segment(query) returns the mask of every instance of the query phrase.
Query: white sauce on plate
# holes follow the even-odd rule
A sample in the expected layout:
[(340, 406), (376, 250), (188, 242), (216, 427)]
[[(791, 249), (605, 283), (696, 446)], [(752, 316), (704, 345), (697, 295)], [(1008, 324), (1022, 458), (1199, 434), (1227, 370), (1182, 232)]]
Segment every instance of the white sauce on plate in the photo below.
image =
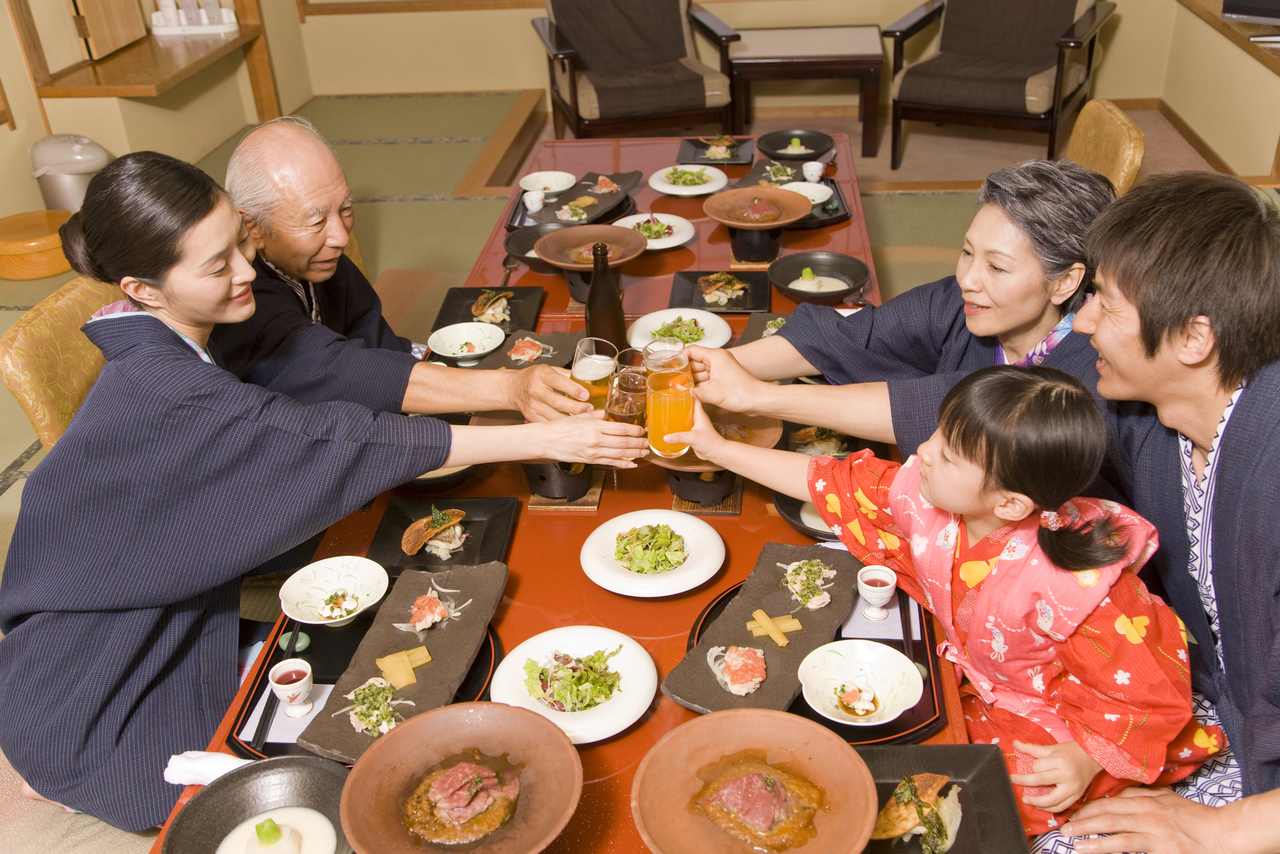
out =
[(286, 826), (297, 831), (302, 839), (301, 854), (335, 854), (337, 846), (337, 836), (332, 824), (321, 812), (305, 807), (284, 807), (263, 812), (239, 824), (225, 837), (216, 850), (215, 854), (242, 854), (259, 851), (258, 847), (248, 848), (251, 841), (256, 842), (255, 826), (270, 817), (283, 830)]
[(799, 515), (800, 521), (805, 525), (814, 530), (830, 530), (824, 521), (813, 503), (807, 502), (801, 505)]
[(847, 290), (850, 286), (842, 280), (826, 276), (816, 276), (811, 281), (799, 278), (789, 283), (788, 287), (795, 290), (810, 292), (826, 292)]

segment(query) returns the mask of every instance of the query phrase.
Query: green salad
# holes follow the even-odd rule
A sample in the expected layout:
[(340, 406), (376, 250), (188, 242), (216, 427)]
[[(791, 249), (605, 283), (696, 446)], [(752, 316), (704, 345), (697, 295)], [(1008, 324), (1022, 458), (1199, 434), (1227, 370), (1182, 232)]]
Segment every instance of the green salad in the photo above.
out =
[(531, 697), (556, 711), (572, 712), (590, 709), (608, 700), (620, 683), (621, 674), (608, 670), (607, 660), (622, 650), (621, 646), (609, 653), (599, 650), (581, 659), (556, 651), (548, 664), (543, 666), (528, 658), (524, 666), (526, 676), (525, 685)]
[(672, 337), (677, 338), (687, 344), (695, 343), (705, 337), (705, 330), (698, 322), (696, 318), (685, 319), (680, 315), (669, 322), (658, 327), (652, 334), (654, 338)]
[(667, 572), (683, 564), (688, 556), (683, 537), (675, 532), (668, 524), (640, 526), (618, 534), (616, 540), (615, 558), (628, 570), (644, 574), (653, 574)]
[(650, 240), (655, 240), (673, 235), (675, 229), (669, 224), (661, 221), (651, 214), (649, 218), (634, 225), (633, 230), (637, 231)]
[(678, 167), (673, 167), (664, 174), (665, 181), (677, 186), (700, 186), (708, 182), (710, 178), (706, 173), (705, 168), (693, 169), (682, 169)]

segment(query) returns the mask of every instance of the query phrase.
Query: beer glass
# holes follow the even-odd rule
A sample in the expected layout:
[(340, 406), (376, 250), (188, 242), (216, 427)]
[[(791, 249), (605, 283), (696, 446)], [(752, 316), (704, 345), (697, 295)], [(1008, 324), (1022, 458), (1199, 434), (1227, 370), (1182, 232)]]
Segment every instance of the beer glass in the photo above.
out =
[(610, 380), (616, 371), (618, 350), (613, 344), (602, 339), (586, 337), (580, 340), (576, 346), (571, 374), (571, 378), (588, 391), (593, 408), (600, 411), (604, 408)]
[(693, 382), (686, 374), (678, 370), (658, 370), (648, 374), (647, 425), (649, 446), (654, 453), (665, 458), (677, 458), (688, 450), (688, 444), (670, 444), (662, 438), (669, 433), (689, 431), (693, 424)]
[(645, 413), (647, 402), (647, 392), (646, 373), (643, 367), (635, 368), (621, 367), (611, 382), (605, 408), (607, 421), (643, 426), (645, 422)]
[(692, 369), (687, 355), (684, 351), (685, 345), (681, 339), (672, 337), (655, 339), (645, 346), (643, 353), (645, 368), (651, 372), (667, 369), (681, 371), (693, 381)]

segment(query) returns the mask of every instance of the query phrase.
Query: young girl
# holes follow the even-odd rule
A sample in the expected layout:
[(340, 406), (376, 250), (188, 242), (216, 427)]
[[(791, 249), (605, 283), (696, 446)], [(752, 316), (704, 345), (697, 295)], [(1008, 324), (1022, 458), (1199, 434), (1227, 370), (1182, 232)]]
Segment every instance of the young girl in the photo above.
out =
[(980, 370), (955, 385), (940, 407), (938, 429), (904, 465), (875, 459), (868, 451), (840, 460), (755, 448), (721, 439), (701, 414), (692, 432), (670, 437), (690, 444), (703, 457), (798, 498), (812, 499), (831, 528), (860, 561), (893, 567), (903, 589), (935, 613), (947, 636), (938, 650), (966, 677), (961, 692), (970, 741), (1000, 744), (1010, 768), (1025, 830), (1032, 835), (1060, 826), (1077, 805), (1139, 783), (1166, 785), (1186, 776), (1225, 743), (1219, 728), (1201, 728), (1191, 716), (1188, 656), (1179, 621), (1170, 608), (1150, 594), (1135, 574), (1157, 546), (1154, 528), (1118, 503), (1073, 497), (1097, 476), (1107, 439), (1099, 409), (1079, 381), (1054, 369), (1001, 366)]

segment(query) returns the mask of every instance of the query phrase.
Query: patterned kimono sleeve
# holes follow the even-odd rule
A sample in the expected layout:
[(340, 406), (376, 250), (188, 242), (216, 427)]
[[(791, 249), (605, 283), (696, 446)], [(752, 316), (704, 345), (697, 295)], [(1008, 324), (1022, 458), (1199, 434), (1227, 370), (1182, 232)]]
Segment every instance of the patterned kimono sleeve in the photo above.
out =
[(900, 530), (890, 512), (889, 493), (901, 464), (877, 459), (868, 449), (841, 460), (828, 456), (818, 456), (810, 463), (808, 475), (810, 494), (822, 518), (855, 557), (867, 565), (876, 564), (888, 566), (898, 574), (900, 586), (912, 597), (920, 600), (922, 592), (914, 580), (914, 569), (909, 548), (909, 534)]
[(1058, 643), (1060, 671), (1046, 686), (1045, 697), (1067, 723), (1078, 743), (1114, 777), (1151, 783), (1162, 773), (1167, 762), (1193, 764), (1220, 750), (1226, 741), (1218, 727), (1201, 728), (1191, 716), (1190, 678), (1185, 640), (1178, 619), (1170, 607), (1151, 595), (1132, 571), (1126, 571), (1112, 587), (1109, 595), (1065, 642)]

